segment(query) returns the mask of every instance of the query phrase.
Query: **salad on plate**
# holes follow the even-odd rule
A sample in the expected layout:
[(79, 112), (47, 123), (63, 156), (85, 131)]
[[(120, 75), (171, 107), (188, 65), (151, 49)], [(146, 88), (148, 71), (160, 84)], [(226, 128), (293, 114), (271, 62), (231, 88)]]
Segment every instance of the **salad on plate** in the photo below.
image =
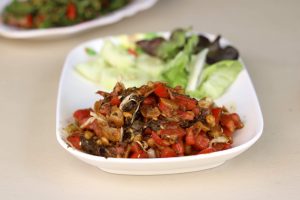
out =
[(172, 87), (179, 85), (183, 87), (190, 96), (197, 98), (210, 97), (214, 99), (218, 98), (223, 95), (235, 80), (244, 67), (239, 59), (239, 53), (237, 49), (230, 45), (224, 45), (221, 36), (212, 38), (203, 34), (197, 34), (188, 29), (183, 29), (179, 28), (169, 33), (152, 33), (129, 35), (124, 35), (105, 39), (99, 52), (87, 46), (85, 50), (90, 57), (87, 61), (79, 63), (75, 67), (75, 71), (82, 76), (93, 83), (101, 85), (108, 91), (112, 89), (116, 83), (120, 81), (124, 83), (126, 87), (139, 86), (145, 84), (149, 81), (161, 81), (166, 83)]
[(185, 95), (183, 88), (179, 87), (171, 88), (160, 82), (148, 82), (147, 84), (140, 87), (125, 88), (122, 83), (117, 83), (111, 93), (103, 91), (96, 92), (104, 97), (94, 103), (94, 108), (80, 109), (75, 111), (73, 115), (75, 122), (68, 125), (65, 130), (68, 134), (67, 140), (70, 145), (79, 150), (89, 154), (105, 157), (126, 158), (160, 158), (186, 156), (209, 153), (223, 150), (231, 148), (233, 141), (233, 134), (244, 126), (237, 113), (231, 113), (224, 107), (218, 107), (214, 102), (209, 99), (205, 99), (197, 100)]

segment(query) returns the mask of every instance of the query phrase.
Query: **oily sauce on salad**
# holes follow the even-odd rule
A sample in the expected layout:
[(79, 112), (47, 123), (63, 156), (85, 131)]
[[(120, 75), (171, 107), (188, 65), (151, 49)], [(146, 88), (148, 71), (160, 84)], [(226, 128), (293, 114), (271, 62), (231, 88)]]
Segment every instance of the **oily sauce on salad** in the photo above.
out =
[(67, 138), (68, 143), (75, 148), (89, 154), (105, 157), (126, 158), (160, 158), (184, 156), (209, 153), (224, 150), (230, 148), (233, 141), (233, 135), (237, 129), (241, 129), (244, 126), (240, 119), (239, 115), (235, 113), (229, 113), (225, 107), (219, 107), (214, 104), (212, 100), (206, 98), (197, 100), (186, 95), (181, 87), (172, 88), (161, 82), (151, 82), (138, 88), (134, 87), (126, 89), (122, 83), (117, 83), (112, 92), (108, 93), (103, 91), (96, 92), (104, 98), (95, 102), (94, 108), (76, 110), (73, 115), (75, 122), (68, 125), (65, 129), (69, 134)]

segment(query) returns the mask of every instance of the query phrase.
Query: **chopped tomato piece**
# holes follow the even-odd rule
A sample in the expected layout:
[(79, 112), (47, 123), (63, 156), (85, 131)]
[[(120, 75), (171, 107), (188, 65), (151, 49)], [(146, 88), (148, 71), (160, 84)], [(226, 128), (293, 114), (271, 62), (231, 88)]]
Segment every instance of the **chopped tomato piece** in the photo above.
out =
[(239, 129), (243, 127), (244, 126), (239, 117), (236, 113), (232, 113), (234, 114), (230, 114), (222, 115), (220, 121), (221, 119), (221, 124), (224, 126), (231, 132), (235, 131), (235, 129)]
[(179, 127), (175, 128), (177, 129), (162, 129), (158, 131), (159, 134), (164, 135), (177, 135), (178, 137), (182, 137), (186, 134), (184, 129), (183, 129)]
[(207, 148), (202, 150), (197, 154), (204, 154), (211, 153), (216, 151), (214, 148), (210, 147)]
[(141, 148), (135, 141), (134, 143), (132, 143), (130, 151), (132, 152), (132, 156), (131, 154), (130, 158), (148, 158), (148, 154), (143, 150)]
[(230, 132), (233, 132), (235, 130), (235, 126), (234, 122), (229, 114), (225, 114), (223, 115), (222, 115), (220, 120), (222, 125), (227, 128)]
[(239, 115), (235, 113), (234, 113), (230, 114), (230, 115), (234, 123), (235, 127), (239, 129), (243, 127), (244, 126), (240, 119)]
[(148, 127), (144, 130), (144, 134), (148, 134), (151, 135), (152, 133), (152, 132), (151, 128), (148, 128)]
[(175, 98), (175, 102), (182, 108), (186, 110), (192, 110), (197, 107), (197, 102), (196, 100), (183, 95), (176, 95)]
[(135, 142), (133, 144), (132, 142), (131, 149), (130, 150), (135, 153), (138, 153), (142, 151), (140, 146)]
[(175, 114), (175, 110), (176, 112), (178, 108), (178, 105), (173, 101), (169, 99), (164, 98), (160, 98), (159, 101), (158, 108), (159, 106), (160, 111), (168, 117), (170, 117)]
[(174, 157), (178, 156), (177, 155), (175, 151), (171, 148), (170, 147), (166, 147), (162, 149), (161, 152), (161, 158)]
[(170, 122), (162, 123), (163, 127), (165, 127), (165, 129), (176, 129), (180, 126), (179, 125), (178, 123), (173, 121), (172, 123), (172, 121)]
[(33, 26), (33, 16), (30, 14), (27, 15), (19, 18), (12, 18), (10, 24), (14, 26), (18, 26), (26, 28), (32, 28)]
[(111, 100), (110, 101), (111, 105), (114, 106), (114, 105), (119, 106), (121, 102), (118, 96), (112, 96)]
[(233, 146), (229, 143), (224, 143), (224, 147), (223, 150), (228, 149), (229, 149)]
[(177, 113), (180, 117), (182, 120), (186, 120), (190, 121), (194, 119), (195, 117), (195, 116), (194, 112), (190, 111), (185, 111), (187, 112), (182, 111), (178, 111)]
[[(95, 119), (92, 123), (88, 124), (85, 128), (93, 131), (96, 135), (101, 136), (103, 131), (102, 127), (100, 126), (99, 125), (96, 121)], [(80, 123), (81, 125), (85, 123), (87, 121), (84, 121), (88, 119), (86, 118), (87, 119), (83, 120), (83, 123)]]
[(132, 158), (149, 158), (148, 154), (145, 152), (141, 152), (139, 153), (134, 153), (129, 157)]
[(218, 108), (214, 108), (211, 110), (213, 117), (214, 115), (215, 121), (216, 122), (214, 123), (219, 124), (220, 116), (221, 118), (222, 108), (216, 107)]
[(199, 115), (200, 111), (200, 108), (199, 107), (195, 107), (192, 111), (194, 112), (195, 116)]
[(209, 144), (209, 140), (210, 141), (204, 134), (200, 134), (196, 137), (194, 147), (198, 150), (202, 150), (208, 148)]
[(153, 130), (152, 132), (152, 137), (156, 144), (162, 146), (169, 146), (170, 144), (166, 141), (160, 138), (157, 134), (157, 132), (156, 134)]
[(228, 129), (229, 128), (223, 127), (223, 132), (226, 136), (231, 137), (232, 137), (233, 133), (233, 132)]
[(156, 103), (156, 101), (154, 97), (150, 96), (149, 96), (145, 98), (143, 102), (143, 104), (148, 105), (152, 105)]
[(67, 6), (67, 9), (66, 14), (68, 19), (70, 20), (74, 20), (76, 17), (77, 13), (75, 4), (71, 3), (70, 2)]
[(81, 109), (76, 111), (75, 111), (73, 115), (73, 116), (77, 122), (80, 122), (89, 117), (90, 117), (90, 114), (91, 110), (89, 109)]
[(30, 13), (28, 16), (27, 14), (26, 21), (26, 27), (29, 28), (33, 27), (33, 17)]
[(160, 83), (157, 83), (155, 86), (154, 93), (159, 97), (163, 98), (167, 98), (169, 97), (169, 93), (167, 88), (164, 84)]
[(216, 143), (212, 145), (215, 150), (218, 151), (225, 150), (231, 148), (231, 144), (227, 143)]
[(67, 141), (71, 143), (72, 146), (79, 150), (81, 149), (81, 143), (80, 136), (78, 135), (72, 135), (68, 137), (67, 136)]
[(173, 150), (175, 151), (178, 156), (183, 156), (184, 154), (184, 146), (182, 141), (180, 141), (172, 145)]
[(187, 145), (194, 145), (195, 143), (195, 137), (193, 132), (191, 128), (188, 128), (187, 130), (187, 134), (185, 138), (186, 144)]
[(137, 52), (133, 49), (132, 48), (128, 48), (127, 51), (128, 53), (136, 57), (138, 56)]

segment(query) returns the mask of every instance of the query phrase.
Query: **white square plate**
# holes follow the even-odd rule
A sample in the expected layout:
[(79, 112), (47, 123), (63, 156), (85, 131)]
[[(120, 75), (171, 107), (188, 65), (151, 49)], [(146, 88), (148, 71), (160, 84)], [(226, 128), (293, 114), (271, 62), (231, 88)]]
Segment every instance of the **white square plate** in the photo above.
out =
[[(195, 171), (211, 168), (220, 165), (226, 161), (242, 153), (255, 143), (261, 135), (263, 130), (263, 118), (256, 94), (245, 66), (233, 84), (221, 98), (214, 100), (219, 105), (224, 105), (233, 111), (239, 114), (245, 126), (235, 134), (234, 139), (233, 148), (213, 153), (191, 156), (168, 158), (140, 159), (133, 159), (107, 158), (86, 154), (70, 147), (65, 141), (65, 134), (62, 129), (69, 123), (72, 122), (72, 114), (76, 109), (92, 107), (94, 102), (100, 97), (95, 92), (104, 88), (102, 88), (89, 82), (78, 76), (74, 69), (75, 65), (88, 60), (88, 56), (85, 51), (86, 46), (96, 50), (100, 50), (103, 43), (103, 39), (97, 39), (82, 44), (72, 50), (66, 59), (60, 80), (57, 103), (56, 130), (57, 141), (70, 153), (81, 160), (108, 172), (120, 174), (145, 175), (166, 174), (179, 173)], [(221, 44), (229, 44), (226, 40), (222, 38)], [(216, 37), (210, 34), (204, 34), (211, 39)], [(115, 39), (113, 36), (109, 39)]]

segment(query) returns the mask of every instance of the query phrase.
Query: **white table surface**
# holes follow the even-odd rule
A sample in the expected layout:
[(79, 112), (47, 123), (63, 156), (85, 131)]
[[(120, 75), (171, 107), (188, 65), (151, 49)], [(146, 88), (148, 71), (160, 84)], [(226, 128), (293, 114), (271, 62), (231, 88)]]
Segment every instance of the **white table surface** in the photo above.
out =
[[(82, 33), (58, 39), (28, 40), (17, 40), (0, 38), (0, 119), (1, 123), (0, 154), (0, 199), (31, 199), (128, 199), (132, 200), (189, 199), (299, 199), (300, 193), (300, 44), (300, 1), (294, 0), (269, 1), (218, 0), (203, 1), (197, 0), (161, 0), (152, 8), (115, 24), (95, 29)], [(159, 176), (133, 176), (115, 175), (103, 172), (80, 161), (70, 155), (60, 147), (55, 138), (55, 115), (58, 81), (65, 57), (72, 48), (85, 41), (100, 37), (125, 33), (172, 30), (177, 27), (186, 27), (191, 26), (197, 31), (220, 33), (234, 43), (239, 50), (247, 66), (257, 92), (264, 117), (265, 126), (262, 138), (248, 151), (219, 167), (213, 169), (191, 173)]]

